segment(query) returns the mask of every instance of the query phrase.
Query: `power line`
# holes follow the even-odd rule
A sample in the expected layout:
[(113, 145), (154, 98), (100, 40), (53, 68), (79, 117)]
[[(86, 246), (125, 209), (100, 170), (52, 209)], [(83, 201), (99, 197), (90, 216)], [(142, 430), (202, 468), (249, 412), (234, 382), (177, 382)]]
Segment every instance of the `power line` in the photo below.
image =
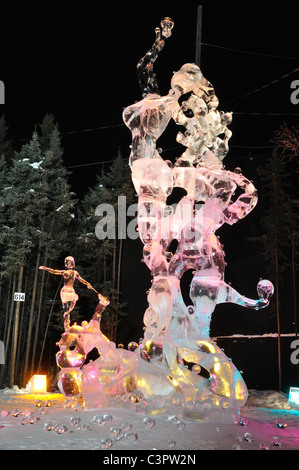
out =
[(91, 163), (81, 164), (77, 165), (67, 166), (67, 168), (76, 168), (90, 166), (99, 165), (107, 163), (110, 163), (114, 161), (112, 160), (108, 160), (104, 161)]
[(297, 67), (297, 68), (286, 74), (277, 79), (274, 80), (252, 91), (246, 93), (237, 97), (232, 99), (224, 104), (225, 105), (242, 98), (253, 94), (258, 92), (274, 84), (291, 75), (297, 71), (299, 71), (299, 67)]
[(227, 47), (223, 46), (206, 43), (201, 43), (201, 45), (226, 50), (233, 52), (245, 54), (254, 55), (278, 59), (295, 60), (299, 60), (299, 58), (298, 57), (294, 57), (275, 55), (269, 54), (256, 52), (241, 50)]

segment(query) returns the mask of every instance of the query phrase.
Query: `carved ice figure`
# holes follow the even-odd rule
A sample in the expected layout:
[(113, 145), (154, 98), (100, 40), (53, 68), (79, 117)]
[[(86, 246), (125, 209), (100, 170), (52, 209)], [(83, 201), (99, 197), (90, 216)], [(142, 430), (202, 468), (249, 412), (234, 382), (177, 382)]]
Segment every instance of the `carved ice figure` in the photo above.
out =
[(39, 266), (39, 270), (45, 270), (53, 274), (62, 276), (64, 281), (64, 285), (60, 291), (60, 295), (64, 313), (64, 326), (66, 330), (70, 325), (70, 313), (74, 308), (78, 299), (79, 298), (74, 289), (74, 283), (76, 279), (87, 286), (89, 290), (90, 289), (94, 290), (90, 283), (89, 283), (82, 278), (77, 271), (73, 269), (75, 266), (75, 259), (71, 256), (67, 256), (65, 259), (65, 265), (67, 269), (62, 270), (54, 269), (47, 267), (43, 266)]
[[(239, 372), (209, 337), (211, 316), (217, 303), (230, 302), (257, 309), (267, 306), (274, 288), (270, 281), (263, 280), (257, 285), (258, 300), (246, 298), (224, 282), (224, 253), (215, 231), (225, 223), (233, 224), (247, 215), (257, 204), (257, 193), (253, 184), (238, 171), (227, 171), (223, 168), (222, 161), (228, 151), (228, 142), (232, 132), (226, 127), (231, 123), (232, 114), (217, 111), (218, 101), (212, 85), (203, 76), (200, 69), (194, 64), (185, 64), (179, 71), (174, 73), (168, 95), (160, 96), (152, 66), (164, 44), (156, 28), (156, 40), (151, 50), (138, 64), (138, 74), (144, 99), (128, 107), (123, 112), (123, 120), (132, 133), (132, 143), (129, 161), (132, 172), (132, 178), (138, 197), (138, 225), (139, 235), (144, 245), (143, 258), (153, 277), (152, 286), (148, 295), (149, 306), (144, 315), (145, 335), (139, 351), (143, 362), (138, 361), (137, 386), (149, 396), (159, 394), (170, 396), (174, 390), (183, 394), (185, 398), (203, 398), (208, 390), (216, 400), (221, 396), (229, 400), (228, 407), (243, 406), (247, 397), (246, 386)], [(166, 128), (171, 118), (178, 124), (185, 126), (185, 131), (178, 133), (176, 140), (187, 148), (174, 165), (163, 160), (156, 147), (156, 142)], [(186, 306), (181, 295), (180, 280), (184, 272), (190, 269), (194, 272), (190, 290), (191, 306)], [(185, 189), (186, 195), (174, 208), (167, 205), (167, 199), (175, 186)], [(167, 252), (172, 240), (177, 240), (178, 245), (174, 254)], [(234, 202), (232, 197), (237, 186), (244, 191)], [(187, 94), (186, 98), (180, 106), (178, 99)]]

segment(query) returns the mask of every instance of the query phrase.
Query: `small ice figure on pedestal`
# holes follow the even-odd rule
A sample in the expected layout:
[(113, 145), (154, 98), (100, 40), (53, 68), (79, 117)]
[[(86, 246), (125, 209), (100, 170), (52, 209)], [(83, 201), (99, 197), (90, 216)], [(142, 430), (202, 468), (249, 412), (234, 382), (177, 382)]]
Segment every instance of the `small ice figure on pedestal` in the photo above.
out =
[[(79, 298), (74, 289), (74, 283), (76, 279), (87, 286), (87, 288), (95, 291), (97, 295), (100, 295), (91, 285), (81, 277), (77, 271), (73, 269), (75, 266), (75, 259), (71, 256), (67, 256), (65, 259), (65, 265), (67, 269), (62, 270), (54, 269), (47, 267), (43, 266), (39, 266), (39, 270), (46, 270), (52, 274), (59, 275), (63, 276), (64, 284), (60, 292), (61, 299), (64, 313), (64, 323), (65, 331), (70, 325), (70, 313), (74, 308), (78, 299)], [(102, 296), (102, 301), (105, 306), (105, 302), (110, 302)]]
[[(211, 317), (217, 304), (229, 302), (256, 309), (267, 306), (274, 290), (271, 281), (261, 280), (257, 285), (258, 300), (250, 299), (240, 294), (224, 281), (225, 262), (221, 243), (215, 233), (224, 223), (231, 225), (248, 215), (257, 203), (257, 192), (254, 186), (239, 169), (234, 172), (225, 170), (222, 161), (228, 151), (228, 142), (232, 133), (227, 127), (232, 122), (232, 113), (217, 110), (219, 102), (212, 85), (206, 80), (198, 66), (194, 64), (185, 64), (173, 75), (169, 94), (161, 97), (153, 65), (165, 43), (156, 27), (156, 39), (152, 47), (138, 64), (137, 69), (143, 99), (126, 108), (123, 113), (123, 119), (133, 135), (129, 162), (132, 173), (132, 178), (138, 197), (138, 229), (140, 238), (144, 245), (143, 258), (152, 275), (152, 286), (148, 294), (148, 308), (144, 314), (145, 334), (138, 351), (142, 360), (137, 364), (137, 386), (147, 398), (159, 395), (170, 397), (176, 393), (182, 394), (185, 399), (204, 402), (206, 398), (214, 407), (225, 401), (223, 408), (234, 409), (243, 405), (247, 398), (247, 389), (242, 377), (233, 364), (209, 337)], [(157, 140), (162, 135), (171, 119), (186, 129), (178, 133), (177, 141), (187, 148), (173, 165), (170, 161), (164, 161), (156, 147)], [(180, 284), (181, 277), (188, 269), (194, 272), (189, 295), (194, 305), (187, 306), (183, 301)], [(175, 207), (167, 206), (167, 200), (175, 187), (184, 189), (186, 194)], [(167, 251), (174, 240), (178, 242), (174, 254)], [(233, 196), (237, 186), (243, 193), (233, 202)], [(173, 28), (173, 22), (168, 17), (167, 24)], [(162, 35), (166, 38), (170, 36), (162, 28)]]

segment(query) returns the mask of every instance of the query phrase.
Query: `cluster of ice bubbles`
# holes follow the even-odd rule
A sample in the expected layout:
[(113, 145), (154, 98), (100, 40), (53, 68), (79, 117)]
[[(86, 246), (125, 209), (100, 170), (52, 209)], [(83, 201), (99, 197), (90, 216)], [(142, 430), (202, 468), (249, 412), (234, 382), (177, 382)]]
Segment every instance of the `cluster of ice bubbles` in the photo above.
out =
[[(247, 431), (243, 433), (238, 432), (235, 434), (235, 438), (236, 442), (232, 446), (232, 450), (243, 450), (241, 442), (248, 443), (253, 443), (256, 439), (252, 433)], [(260, 450), (269, 450), (276, 447), (282, 447), (283, 443), (282, 439), (280, 435), (275, 434), (270, 441), (260, 440), (259, 447)], [(273, 422), (279, 429), (283, 429), (287, 427), (287, 422), (284, 417), (280, 417)], [(246, 417), (241, 417), (238, 424), (244, 427), (248, 427), (249, 421)]]
[[(138, 440), (140, 436), (145, 437), (143, 431), (148, 431), (154, 434), (157, 427), (156, 419), (152, 416), (142, 413), (141, 415), (141, 422), (138, 422), (138, 430), (134, 429), (134, 425), (129, 421), (123, 421), (107, 412), (99, 413), (88, 417), (88, 421), (83, 422), (83, 416), (79, 413), (73, 414), (67, 418), (65, 416), (63, 421), (56, 421), (49, 419), (53, 405), (52, 400), (36, 400), (35, 404), (35, 408), (27, 408), (23, 410), (17, 408), (10, 412), (2, 410), (0, 416), (5, 417), (10, 414), (13, 418), (18, 418), (21, 425), (29, 424), (33, 425), (44, 419), (43, 429), (47, 432), (51, 432), (60, 435), (76, 431), (95, 431), (102, 428), (102, 435), (94, 445), (97, 448), (107, 449), (118, 445), (122, 446), (131, 445)], [(250, 420), (246, 417), (242, 416), (235, 422), (239, 427), (244, 428), (244, 431), (236, 431), (234, 434), (234, 441), (231, 448), (233, 450), (242, 450), (252, 443), (259, 441), (259, 450), (268, 450), (283, 447), (283, 440), (280, 434), (273, 433), (273, 435), (268, 441), (264, 440), (259, 440), (250, 430)], [(176, 414), (167, 414), (165, 421), (178, 431), (183, 431), (189, 423), (183, 420), (179, 412)], [(142, 392), (136, 391), (125, 398), (130, 402), (144, 407), (145, 401)], [(276, 427), (281, 431), (287, 427), (288, 423), (283, 415), (273, 419), (273, 431)], [(167, 441), (168, 449), (175, 448), (176, 444), (176, 440), (172, 438)], [(215, 426), (215, 432), (219, 432), (221, 429), (221, 424)], [(78, 411), (76, 408), (71, 411)], [(122, 395), (121, 400), (125, 399)]]

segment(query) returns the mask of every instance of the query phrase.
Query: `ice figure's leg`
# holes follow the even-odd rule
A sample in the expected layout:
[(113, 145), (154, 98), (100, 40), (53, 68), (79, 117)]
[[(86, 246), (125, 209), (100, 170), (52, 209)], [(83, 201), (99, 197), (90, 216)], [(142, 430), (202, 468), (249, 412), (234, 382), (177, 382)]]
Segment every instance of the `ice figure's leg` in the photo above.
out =
[(221, 278), (214, 276), (204, 276), (198, 273), (196, 273), (193, 278), (190, 290), (190, 297), (194, 304), (194, 316), (199, 327), (202, 336), (207, 337), (209, 332), (211, 317), (216, 305), (222, 303), (234, 303), (248, 308), (259, 309), (267, 306), (274, 291), (273, 285), (270, 281), (262, 280), (257, 284), (257, 290), (259, 297), (257, 300), (248, 298), (240, 294), (233, 288), (224, 282)]
[(192, 280), (190, 290), (190, 297), (194, 306), (194, 317), (199, 329), (200, 336), (205, 338), (209, 337), (210, 324), (211, 320), (211, 316), (216, 306), (219, 287), (222, 283), (221, 277), (204, 276), (195, 274)]
[(63, 315), (64, 321), (64, 326), (65, 332), (70, 326), (70, 313), (73, 309), (75, 305), (76, 302), (72, 301), (73, 302), (67, 302), (63, 304), (63, 309), (64, 311)]
[(256, 300), (248, 298), (240, 294), (233, 288), (229, 285), (222, 281), (219, 285), (217, 296), (217, 303), (234, 303), (248, 308), (252, 308), (257, 310), (268, 306), (270, 299), (274, 292), (274, 288), (272, 283), (267, 280), (261, 280), (257, 285), (257, 292), (260, 297)]

